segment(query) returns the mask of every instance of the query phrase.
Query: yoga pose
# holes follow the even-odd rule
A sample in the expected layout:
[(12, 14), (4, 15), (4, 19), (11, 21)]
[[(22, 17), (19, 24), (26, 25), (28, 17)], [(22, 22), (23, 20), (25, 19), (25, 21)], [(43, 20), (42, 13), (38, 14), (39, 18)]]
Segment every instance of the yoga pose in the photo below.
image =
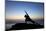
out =
[(28, 21), (33, 23), (34, 24), (39, 24), (37, 23), (31, 19), (26, 11), (25, 10), (26, 15), (25, 16), (24, 15), (26, 24)]

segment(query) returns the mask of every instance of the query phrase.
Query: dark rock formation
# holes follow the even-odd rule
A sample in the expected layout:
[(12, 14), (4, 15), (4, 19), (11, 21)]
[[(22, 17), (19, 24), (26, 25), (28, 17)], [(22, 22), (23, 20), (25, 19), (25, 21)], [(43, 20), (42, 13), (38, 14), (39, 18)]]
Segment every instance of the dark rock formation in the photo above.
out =
[(13, 25), (11, 29), (9, 30), (16, 30), (27, 29), (34, 29), (43, 28), (44, 26), (43, 25), (39, 25), (31, 24), (22, 23), (18, 23), (18, 24)]

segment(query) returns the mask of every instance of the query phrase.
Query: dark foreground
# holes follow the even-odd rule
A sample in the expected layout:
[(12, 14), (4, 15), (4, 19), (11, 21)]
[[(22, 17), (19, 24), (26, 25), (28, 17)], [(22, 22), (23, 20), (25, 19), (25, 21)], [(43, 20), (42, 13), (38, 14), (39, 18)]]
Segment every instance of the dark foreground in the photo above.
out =
[[(37, 29), (44, 28), (44, 25), (42, 25), (32, 24), (20, 23), (19, 23), (14, 25), (13, 24), (12, 28), (8, 29), (11, 30), (18, 30), (29, 29)], [(7, 29), (6, 31), (8, 31)]]

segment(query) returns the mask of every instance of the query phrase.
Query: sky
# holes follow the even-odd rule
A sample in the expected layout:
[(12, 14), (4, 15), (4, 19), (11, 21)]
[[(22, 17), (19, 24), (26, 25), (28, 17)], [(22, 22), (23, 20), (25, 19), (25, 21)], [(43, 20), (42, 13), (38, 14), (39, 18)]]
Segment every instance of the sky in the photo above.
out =
[(44, 9), (44, 3), (31, 2), (25, 2), (13, 1), (6, 1), (5, 8), (6, 6), (6, 12), (5, 10), (6, 14), (6, 19), (26, 19), (24, 17), (25, 13), (24, 10), (29, 14), (30, 18), (34, 19), (43, 18), (44, 11), (43, 13)]

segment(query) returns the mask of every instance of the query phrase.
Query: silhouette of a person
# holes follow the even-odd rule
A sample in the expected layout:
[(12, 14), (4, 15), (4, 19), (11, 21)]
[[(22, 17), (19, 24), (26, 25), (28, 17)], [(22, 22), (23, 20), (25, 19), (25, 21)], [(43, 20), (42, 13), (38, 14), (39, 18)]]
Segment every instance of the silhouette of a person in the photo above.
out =
[(29, 21), (33, 23), (34, 25), (35, 22), (30, 18), (28, 14), (27, 14), (23, 17), (25, 17), (25, 20), (26, 24), (28, 20)]

